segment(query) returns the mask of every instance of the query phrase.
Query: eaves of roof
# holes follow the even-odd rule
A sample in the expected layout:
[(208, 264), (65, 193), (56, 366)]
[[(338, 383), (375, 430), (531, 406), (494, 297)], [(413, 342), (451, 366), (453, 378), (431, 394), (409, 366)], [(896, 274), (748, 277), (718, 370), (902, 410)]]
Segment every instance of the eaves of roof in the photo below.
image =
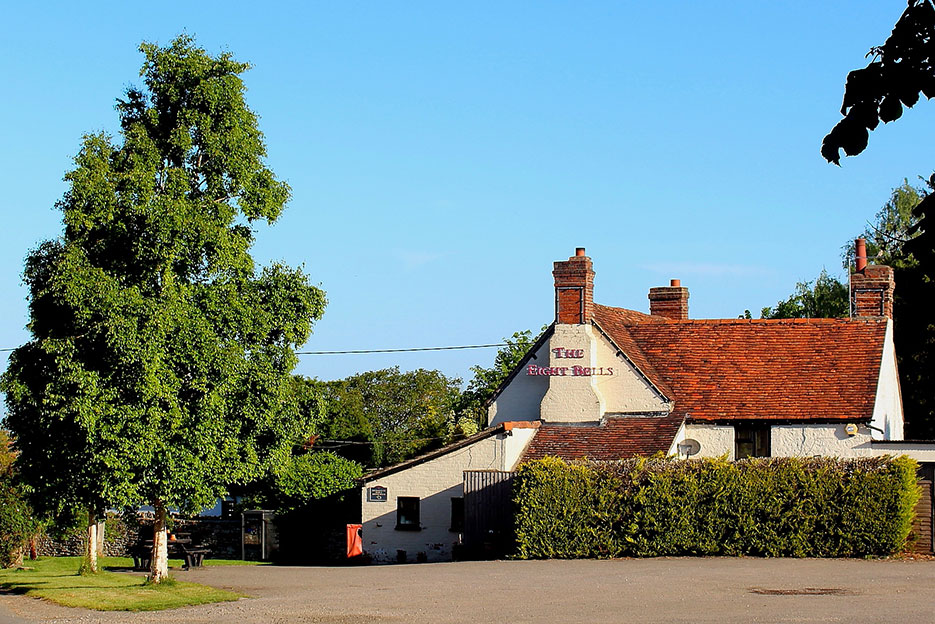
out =
[(515, 428), (539, 428), (539, 421), (522, 422), (505, 422), (483, 430), (473, 435), (440, 448), (408, 460), (389, 466), (375, 470), (361, 477), (358, 482), (362, 484), (417, 466), (501, 433), (506, 433)]

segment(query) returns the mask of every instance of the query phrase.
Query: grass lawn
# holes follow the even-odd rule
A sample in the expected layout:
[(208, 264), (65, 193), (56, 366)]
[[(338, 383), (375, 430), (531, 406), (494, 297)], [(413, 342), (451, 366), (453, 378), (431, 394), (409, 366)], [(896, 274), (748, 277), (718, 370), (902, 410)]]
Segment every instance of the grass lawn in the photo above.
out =
[[(101, 573), (83, 576), (76, 574), (81, 562), (81, 557), (47, 557), (32, 561), (26, 561), (21, 569), (0, 569), (0, 589), (49, 600), (63, 606), (116, 611), (142, 611), (159, 610), (184, 606), (238, 600), (243, 595), (198, 584), (175, 580), (155, 586), (146, 585), (142, 576), (106, 570), (132, 568), (132, 559), (105, 557), (99, 559)], [(242, 565), (246, 562), (225, 560), (206, 560), (205, 565)], [(182, 560), (169, 560), (170, 567), (181, 567)]]

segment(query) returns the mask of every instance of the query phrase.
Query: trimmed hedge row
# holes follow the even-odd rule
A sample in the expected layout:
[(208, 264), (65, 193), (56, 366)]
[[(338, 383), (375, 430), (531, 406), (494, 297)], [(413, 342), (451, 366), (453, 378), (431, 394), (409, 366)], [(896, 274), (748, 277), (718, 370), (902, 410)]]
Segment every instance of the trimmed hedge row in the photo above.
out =
[(726, 555), (821, 557), (883, 555), (901, 551), (908, 536), (919, 495), (915, 462), (906, 456), (852, 459), (818, 458), (768, 458), (730, 462), (725, 459), (674, 460), (640, 458), (618, 462), (565, 462), (552, 456), (520, 466), (514, 482), (518, 558), (604, 558), (625, 556)]

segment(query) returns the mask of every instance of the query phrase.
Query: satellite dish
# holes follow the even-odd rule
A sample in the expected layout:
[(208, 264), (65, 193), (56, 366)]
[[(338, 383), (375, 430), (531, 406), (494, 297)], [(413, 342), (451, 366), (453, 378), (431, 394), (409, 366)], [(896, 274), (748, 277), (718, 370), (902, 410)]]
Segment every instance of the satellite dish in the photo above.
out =
[(701, 444), (696, 440), (687, 438), (677, 444), (678, 451), (680, 456), (684, 455), (686, 458), (695, 455), (701, 451)]

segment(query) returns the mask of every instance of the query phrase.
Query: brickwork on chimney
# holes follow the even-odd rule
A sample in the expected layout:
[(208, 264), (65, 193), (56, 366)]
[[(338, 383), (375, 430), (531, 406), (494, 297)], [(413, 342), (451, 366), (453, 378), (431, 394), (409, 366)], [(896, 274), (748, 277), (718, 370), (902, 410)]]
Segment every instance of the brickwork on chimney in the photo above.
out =
[(593, 295), (593, 287), (594, 275), (591, 259), (584, 255), (584, 248), (579, 248), (574, 256), (570, 257), (568, 261), (554, 262), (553, 274), (555, 287), (556, 317), (556, 322), (562, 324), (580, 324), (590, 322), (594, 312)]
[(852, 316), (857, 317), (882, 317), (893, 318), (893, 302), (895, 285), (893, 268), (887, 266), (869, 265), (862, 270), (852, 274), (850, 292)]
[(688, 288), (681, 287), (679, 280), (672, 280), (672, 285), (667, 287), (655, 287), (650, 289), (648, 296), (650, 303), (650, 314), (678, 320), (687, 320), (689, 316), (688, 304), (689, 294)]

